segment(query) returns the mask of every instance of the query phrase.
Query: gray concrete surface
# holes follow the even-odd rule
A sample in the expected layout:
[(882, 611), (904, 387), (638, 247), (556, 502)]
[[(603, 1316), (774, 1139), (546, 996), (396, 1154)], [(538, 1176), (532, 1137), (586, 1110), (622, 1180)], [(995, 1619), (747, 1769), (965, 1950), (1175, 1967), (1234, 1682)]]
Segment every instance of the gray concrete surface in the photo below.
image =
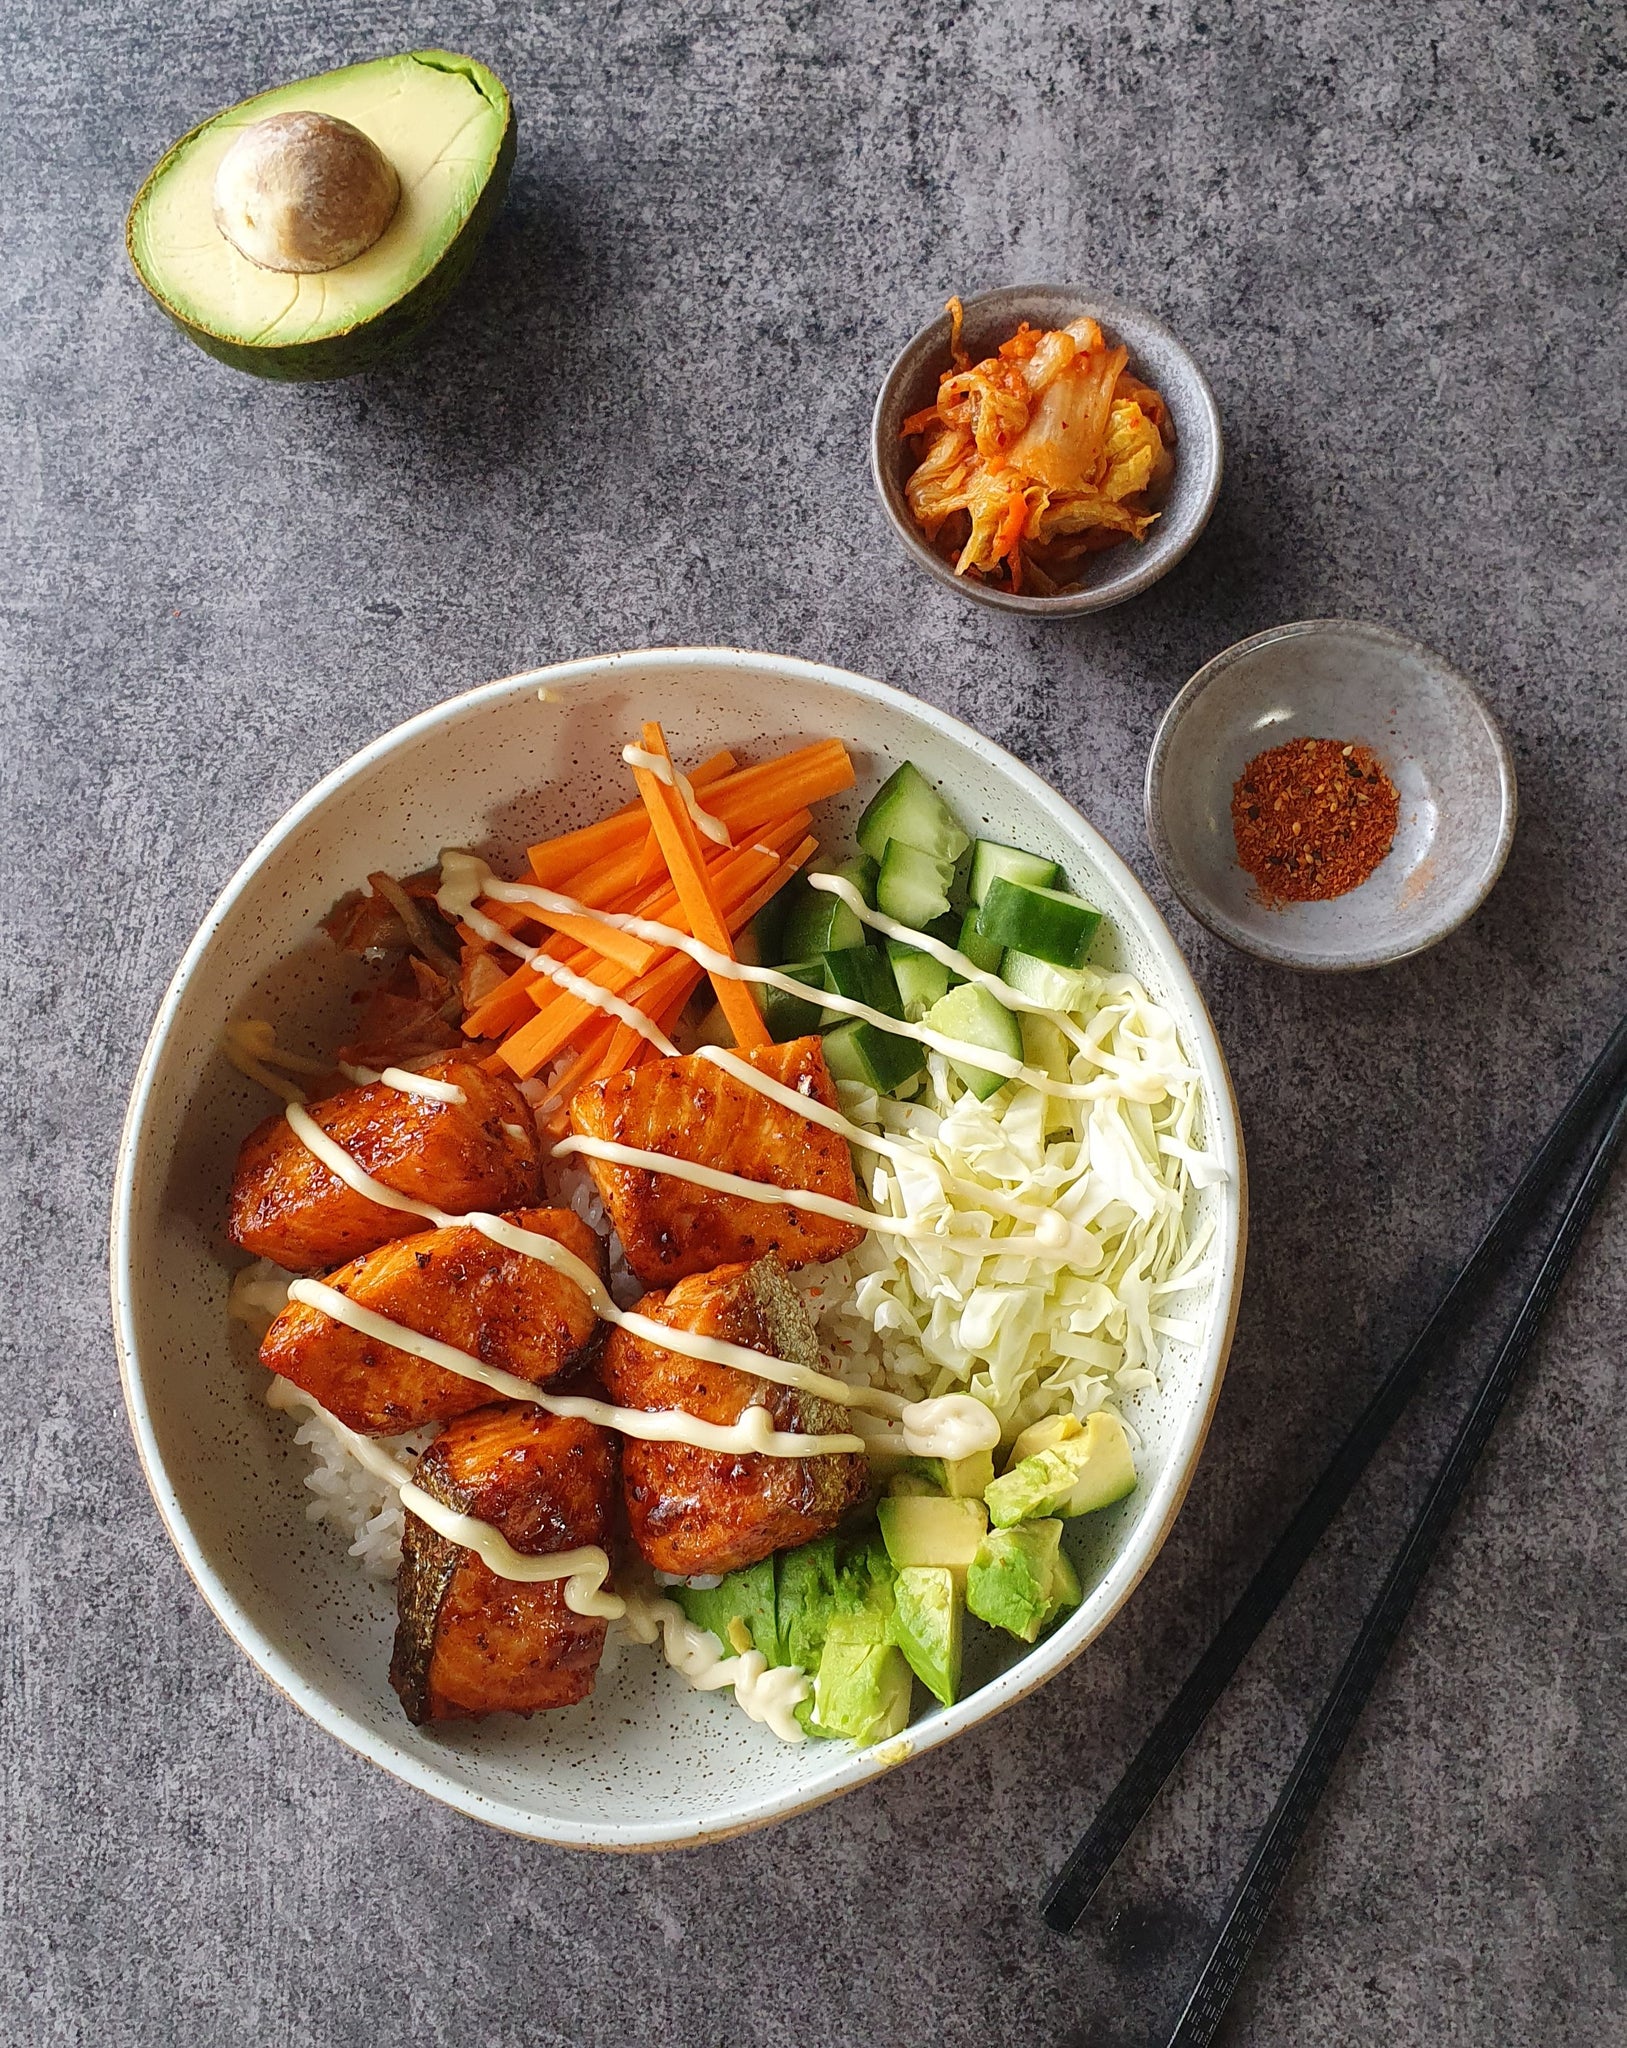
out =
[[(931, 2044), (1122, 2048), (1162, 2042), (1235, 1870), (1467, 1382), (1449, 1379), (1375, 1479), (1073, 1942), (1043, 1930), (1035, 1897), (1622, 1004), (1625, 951), (1621, 293), (1627, 43), (1608, 5), (1195, 4), (531, 5), (123, 8), (112, 0), (25, 1), (10, 17), (3, 121), (3, 564), (7, 1238), (0, 2032), (28, 2044)], [(1409, 967), (1348, 982), (1295, 980), (1232, 955), (1174, 915), (1232, 1056), (1253, 1155), (1254, 1221), (1248, 1293), (1219, 1424), (1177, 1532), (1119, 1624), (1051, 1688), (974, 1738), (781, 1830), (701, 1853), (605, 1861), (522, 1845), (431, 1806), (337, 1748), (262, 1684), (207, 1615), (160, 1533), (124, 1430), (104, 1301), (103, 1224), (124, 1093), (161, 986), (216, 888), (281, 809), (364, 739), (457, 688), (529, 663), (629, 645), (724, 640), (829, 658), (895, 681), (969, 718), (1076, 798), (1156, 889), (1139, 822), (1139, 769), (1161, 706), (1203, 658), (1272, 621), (1343, 611), (1427, 640), (1480, 679), (1517, 750), (1525, 817), (1505, 881), (1471, 929)], [(1226, 2039), (1259, 2048), (1412, 2042), (1590, 2048), (1625, 2037), (1623, 1659), (1627, 1184), (1615, 1189), (1269, 1925)], [(145, 168), (185, 127), (248, 90), (361, 55), (430, 41), (477, 51), (512, 85), (523, 126), (513, 197), (470, 284), (413, 366), (325, 390), (264, 387), (219, 369), (170, 331), (123, 268), (120, 217)], [(1149, 305), (1192, 341), (1209, 367), (1229, 433), (1230, 477), (1210, 536), (1169, 581), (1125, 611), (1045, 631), (964, 605), (906, 574), (868, 497), (863, 435), (890, 352), (950, 289), (1071, 278)]]

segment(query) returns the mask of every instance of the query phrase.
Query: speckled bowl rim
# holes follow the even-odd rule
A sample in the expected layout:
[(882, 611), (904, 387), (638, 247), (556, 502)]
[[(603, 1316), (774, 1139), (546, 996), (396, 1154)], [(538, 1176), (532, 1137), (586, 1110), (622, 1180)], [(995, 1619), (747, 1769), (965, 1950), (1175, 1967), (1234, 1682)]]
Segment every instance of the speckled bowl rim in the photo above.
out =
[[(652, 1851), (704, 1845), (805, 1812), (977, 1726), (1025, 1697), (1072, 1661), (1114, 1618), (1151, 1566), (1185, 1500), (1218, 1400), (1238, 1313), (1247, 1237), (1247, 1177), (1238, 1104), (1213, 1021), (1171, 932), (1134, 875), (1095, 829), (1032, 771), (956, 718), (891, 686), (825, 664), (730, 648), (668, 648), (592, 657), (522, 672), (465, 692), (387, 731), (330, 773), (278, 821), (245, 859), (201, 923), (162, 999), (136, 1074), (116, 1155), (110, 1238), (110, 1278), (115, 1342), (124, 1401), (141, 1467), (167, 1534), (208, 1608), (277, 1691), (348, 1748), (442, 1803), (511, 1834), (560, 1846)], [(1217, 1313), (1198, 1369), (1197, 1390), (1159, 1483), (1169, 1490), (1163, 1516), (1124, 1547), (1071, 1620), (986, 1685), (888, 1742), (857, 1752), (832, 1743), (832, 1764), (813, 1782), (752, 1802), (704, 1827), (572, 1822), (528, 1810), (460, 1783), (361, 1726), (308, 1680), (223, 1583), (194, 1534), (164, 1464), (146, 1401), (135, 1326), (132, 1229), (136, 1185), (145, 1165), (145, 1118), (157, 1068), (186, 989), (239, 895), (282, 843), (384, 756), (501, 697), (591, 683), (632, 663), (671, 671), (675, 684), (687, 668), (732, 666), (792, 684), (804, 678), (886, 705), (979, 749), (1062, 826), (1115, 881), (1140, 914), (1139, 933), (1203, 1030), (1191, 1051), (1217, 1113), (1210, 1143), (1231, 1178), (1218, 1242)]]
[[(1150, 748), (1144, 779), (1144, 817), (1150, 845), (1166, 882), (1190, 914), (1209, 931), (1239, 950), (1272, 964), (1310, 973), (1351, 973), (1397, 964), (1431, 949), (1468, 921), (1484, 903), (1506, 866), (1518, 820), (1517, 778), (1511, 750), (1497, 720), (1469, 678), (1426, 646), (1387, 627), (1339, 616), (1284, 623), (1231, 645), (1198, 669), (1168, 706)], [(1189, 881), (1186, 868), (1177, 858), (1163, 817), (1162, 786), (1164, 763), (1177, 730), (1200, 695), (1225, 672), (1266, 645), (1291, 638), (1331, 633), (1364, 638), (1377, 645), (1421, 658), (1463, 695), (1478, 717), (1497, 763), (1500, 794), (1499, 830), (1482, 879), (1472, 899), (1417, 941), (1329, 958), (1305, 956), (1290, 946), (1273, 947), (1236, 923)]]
[(1097, 321), (1109, 341), (1124, 340), (1136, 354), (1135, 330), (1154, 336), (1183, 360), (1191, 380), (1203, 431), (1201, 443), (1210, 469), (1204, 492), (1178, 541), (1152, 561), (1130, 556), (1122, 573), (1089, 589), (1047, 597), (1008, 593), (958, 575), (927, 543), (905, 507), (898, 503), (889, 469), (891, 442), (884, 446), (883, 417), (893, 393), (917, 353), (947, 316), (941, 312), (919, 329), (898, 352), (880, 386), (872, 413), (869, 459), (873, 484), (887, 522), (906, 552), (932, 578), (967, 601), (1036, 618), (1072, 618), (1110, 609), (1143, 593), (1181, 562), (1205, 530), (1218, 498), (1224, 472), (1224, 442), (1219, 412), (1210, 384), (1189, 347), (1161, 320), (1126, 301), (1096, 297), (1059, 285), (1035, 284), (997, 288), (962, 301), (965, 320), (1002, 302), (1048, 296), (1070, 308), (1069, 318), (1090, 317)]

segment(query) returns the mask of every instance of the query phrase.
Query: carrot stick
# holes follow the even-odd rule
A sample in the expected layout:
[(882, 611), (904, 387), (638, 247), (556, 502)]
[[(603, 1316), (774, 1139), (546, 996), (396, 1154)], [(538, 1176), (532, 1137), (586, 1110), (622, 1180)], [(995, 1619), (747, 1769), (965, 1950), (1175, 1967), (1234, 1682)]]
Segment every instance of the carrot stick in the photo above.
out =
[[(544, 886), (551, 886), (577, 869), (644, 839), (648, 822), (641, 804), (635, 801), (596, 823), (539, 843), (527, 850), (534, 877)], [(690, 781), (698, 789), (723, 778), (736, 767), (736, 756), (724, 749), (690, 771)]]
[[(733, 957), (726, 919), (713, 893), (695, 827), (677, 789), (650, 770), (637, 768), (634, 776), (694, 936), (717, 951)], [(741, 1049), (771, 1043), (752, 997), (744, 985), (720, 974), (712, 976), (719, 1003)], [(671, 769), (671, 759), (660, 724), (652, 720), (643, 727), (643, 749), (662, 758)]]

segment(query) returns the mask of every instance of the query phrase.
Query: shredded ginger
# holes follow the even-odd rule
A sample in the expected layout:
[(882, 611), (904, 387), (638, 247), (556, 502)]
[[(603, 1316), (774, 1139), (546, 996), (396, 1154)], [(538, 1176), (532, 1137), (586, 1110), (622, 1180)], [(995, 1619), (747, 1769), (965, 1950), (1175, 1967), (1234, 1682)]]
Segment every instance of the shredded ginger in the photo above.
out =
[[(806, 1276), (805, 1287), (839, 1371), (856, 1380), (874, 1379), (914, 1398), (967, 1391), (994, 1409), (1006, 1442), (1029, 1423), (1056, 1412), (1082, 1416), (1155, 1383), (1163, 1340), (1197, 1340), (1201, 1327), (1177, 1313), (1174, 1298), (1213, 1279), (1203, 1260), (1212, 1229), (1188, 1230), (1188, 1192), (1222, 1182), (1225, 1170), (1201, 1148), (1201, 1081), (1180, 1048), (1173, 1020), (1131, 975), (1081, 970), (1082, 1005), (1069, 1013), (1071, 1040), (1047, 1020), (1025, 1019), (1025, 1055), (1057, 1079), (1096, 1084), (1093, 1100), (1068, 1101), (1016, 1082), (981, 1103), (935, 1053), (917, 1100), (900, 1103), (842, 1085), (843, 1109), (854, 1120), (905, 1142), (902, 1157), (880, 1158), (871, 1169), (869, 1198), (884, 1213), (933, 1218), (947, 1234), (926, 1240), (871, 1237), (837, 1266)], [(970, 1258), (947, 1238), (977, 1216), (988, 1238), (1032, 1231), (1012, 1209), (1052, 1209), (1076, 1226), (1067, 1259)]]
[(1174, 433), (1163, 398), (1128, 372), (1128, 350), (1108, 346), (1096, 321), (1084, 317), (1059, 330), (1037, 332), (1025, 323), (989, 358), (972, 365), (960, 343), (961, 302), (950, 300), (953, 368), (941, 378), (936, 403), (906, 420), (903, 433), (920, 437), (921, 460), (905, 486), (912, 513), (928, 539), (954, 560), (955, 570), (1019, 592), (1026, 584), (1041, 595), (1064, 589), (1084, 556), (1128, 537), (1141, 541), (1158, 515), (1153, 502), (1172, 471)]

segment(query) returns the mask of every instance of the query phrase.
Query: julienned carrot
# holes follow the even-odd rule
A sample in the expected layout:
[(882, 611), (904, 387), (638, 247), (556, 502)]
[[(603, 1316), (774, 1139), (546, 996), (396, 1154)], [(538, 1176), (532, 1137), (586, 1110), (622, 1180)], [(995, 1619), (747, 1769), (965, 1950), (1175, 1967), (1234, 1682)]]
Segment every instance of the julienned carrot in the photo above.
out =
[[(536, 1073), (568, 1045), (578, 1041), (583, 1030), (598, 1013), (592, 1005), (560, 992), (555, 1001), (510, 1035), (486, 1064), (497, 1072), (505, 1068), (523, 1079)], [(635, 982), (610, 965), (591, 977), (669, 1030), (700, 978), (700, 970), (685, 954), (676, 952)], [(817, 841), (808, 835), (764, 873), (764, 857), (747, 848), (731, 863), (734, 899), (726, 917), (731, 935), (742, 929), (817, 850)]]
[[(793, 809), (803, 808), (852, 786), (856, 776), (843, 742), (832, 739), (721, 778), (707, 789), (704, 808), (727, 829), (736, 844)], [(659, 843), (644, 850), (640, 872), (644, 877), (658, 871)]]
[[(649, 769), (634, 768), (635, 778), (694, 936), (720, 952), (733, 955), (726, 919), (712, 892), (694, 824), (678, 790)], [(772, 1042), (747, 987), (722, 974), (713, 976), (719, 1002), (737, 1043), (744, 1050)], [(671, 773), (671, 759), (660, 724), (652, 720), (643, 726), (644, 751), (661, 757)]]
[[(643, 840), (648, 823), (641, 803), (635, 802), (597, 822), (539, 843), (528, 850), (528, 858), (536, 880), (546, 887), (610, 853)], [(724, 749), (690, 771), (690, 780), (697, 790), (721, 779), (736, 767), (736, 756)]]
[(512, 931), (522, 922), (536, 922), (600, 956), (630, 967), (634, 973), (644, 972), (656, 956), (654, 947), (597, 919), (571, 913), (559, 913), (531, 904), (506, 904), (494, 899), (483, 899), (482, 910)]

